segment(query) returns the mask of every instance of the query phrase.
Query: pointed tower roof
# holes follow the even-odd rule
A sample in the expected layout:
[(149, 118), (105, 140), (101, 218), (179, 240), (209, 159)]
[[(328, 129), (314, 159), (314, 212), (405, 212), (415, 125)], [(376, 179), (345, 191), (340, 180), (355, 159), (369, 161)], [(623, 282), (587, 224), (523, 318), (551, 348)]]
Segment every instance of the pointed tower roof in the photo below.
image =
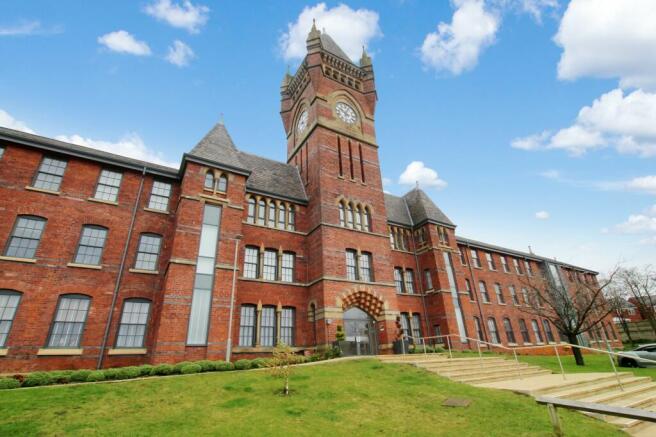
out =
[(446, 225), (455, 227), (455, 224), (441, 211), (424, 191), (418, 188), (415, 188), (403, 196), (404, 199), (408, 207), (414, 226), (426, 221), (434, 221)]
[(189, 153), (189, 155), (219, 164), (222, 164), (231, 168), (245, 170), (244, 166), (240, 161), (238, 152), (222, 120), (214, 126), (205, 136)]
[(349, 57), (325, 31), (320, 34), (320, 39), (322, 48), (328, 52), (350, 63), (354, 63)]
[(371, 66), (372, 62), (371, 58), (367, 53), (365, 48), (363, 45), (363, 48), (361, 58), (359, 62), (360, 66), (360, 67), (364, 67)]

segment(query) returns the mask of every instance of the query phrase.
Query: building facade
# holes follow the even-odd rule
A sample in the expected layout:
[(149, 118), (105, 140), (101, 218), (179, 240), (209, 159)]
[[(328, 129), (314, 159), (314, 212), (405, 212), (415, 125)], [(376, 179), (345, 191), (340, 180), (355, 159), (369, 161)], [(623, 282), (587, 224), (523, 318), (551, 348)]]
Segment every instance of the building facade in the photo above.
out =
[[(372, 62), (365, 52), (355, 65), (328, 35), (313, 28), (307, 39), (308, 54), (293, 76), (286, 74), (281, 85), (281, 115), (287, 140), (287, 162), (281, 163), (239, 151), (220, 122), (184, 157), (178, 170), (0, 127), (0, 275), (0, 372), (41, 369), (106, 367), (203, 359), (235, 359), (270, 353), (275, 344), (287, 343), (302, 353), (331, 345), (342, 327), (354, 353), (389, 353), (401, 335), (420, 337), (456, 334), (455, 348), (472, 347), (465, 337), (512, 345), (542, 344), (560, 341), (550, 322), (526, 314), (522, 279), (539, 274), (554, 274), (566, 285), (573, 275), (595, 281), (594, 271), (456, 236), (456, 226), (419, 187), (400, 197), (383, 193), (374, 119), (377, 97)], [(618, 339), (611, 322), (606, 324), (608, 339)]]

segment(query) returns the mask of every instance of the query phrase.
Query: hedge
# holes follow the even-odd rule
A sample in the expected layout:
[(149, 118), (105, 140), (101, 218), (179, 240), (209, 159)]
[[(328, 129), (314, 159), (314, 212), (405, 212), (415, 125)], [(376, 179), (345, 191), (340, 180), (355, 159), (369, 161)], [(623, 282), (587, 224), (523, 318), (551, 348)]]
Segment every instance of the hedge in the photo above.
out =
[(245, 359), (240, 359), (242, 360), (238, 360), (234, 363), (236, 371), (237, 370), (247, 370), (251, 368), (252, 364), (251, 360)]
[(199, 373), (203, 370), (202, 369), (201, 365), (197, 364), (188, 364), (184, 366), (181, 369), (180, 373), (183, 374), (190, 374)]

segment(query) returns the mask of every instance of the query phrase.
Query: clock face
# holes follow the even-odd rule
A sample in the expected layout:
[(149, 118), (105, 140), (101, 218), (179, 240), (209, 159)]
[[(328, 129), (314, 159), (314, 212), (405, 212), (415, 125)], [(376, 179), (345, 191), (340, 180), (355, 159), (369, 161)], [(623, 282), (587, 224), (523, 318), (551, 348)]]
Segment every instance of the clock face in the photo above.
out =
[(354, 124), (357, 120), (357, 116), (355, 110), (348, 105), (342, 102), (338, 102), (335, 107), (336, 114), (341, 120), (347, 124)]
[(297, 125), (297, 133), (301, 133), (306, 129), (308, 121), (308, 113), (306, 109), (305, 111), (303, 111), (298, 120)]

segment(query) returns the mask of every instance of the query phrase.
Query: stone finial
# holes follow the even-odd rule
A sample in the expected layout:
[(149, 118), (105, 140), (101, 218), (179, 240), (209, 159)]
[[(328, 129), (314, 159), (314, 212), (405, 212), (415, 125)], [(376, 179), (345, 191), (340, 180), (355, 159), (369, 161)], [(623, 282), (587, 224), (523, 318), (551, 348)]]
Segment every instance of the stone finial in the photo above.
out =
[(315, 39), (320, 38), (320, 33), (316, 27), (316, 22), (314, 18), (313, 21), (312, 27), (308, 35), (307, 39), (308, 43), (309, 41)]
[(362, 49), (362, 53), (360, 61), (359, 60), (360, 67), (367, 67), (372, 65), (372, 61), (370, 56), (367, 54), (365, 46), (363, 46)]

